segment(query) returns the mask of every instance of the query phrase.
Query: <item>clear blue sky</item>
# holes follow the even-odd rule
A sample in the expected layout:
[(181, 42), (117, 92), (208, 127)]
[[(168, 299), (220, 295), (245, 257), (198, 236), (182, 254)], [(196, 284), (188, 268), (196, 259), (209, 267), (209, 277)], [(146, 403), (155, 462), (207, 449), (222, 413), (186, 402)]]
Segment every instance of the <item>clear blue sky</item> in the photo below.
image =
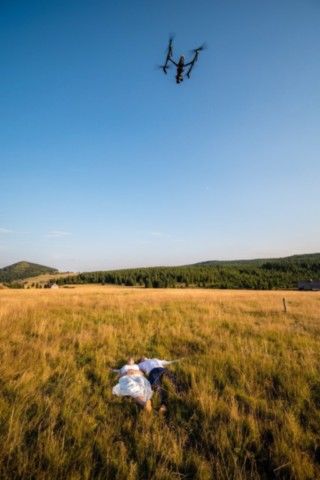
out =
[[(1, 1), (0, 7), (0, 96), (0, 267), (23, 259), (54, 266), (63, 270), (87, 270), (133, 266), (182, 264), (211, 259), (251, 258), (320, 251), (320, 3), (316, 0), (202, 0), (196, 1), (102, 0)], [(169, 32), (175, 32), (175, 54), (186, 53), (206, 40), (209, 48), (202, 54), (190, 80), (176, 86), (172, 73), (166, 77), (154, 67), (163, 61)]]

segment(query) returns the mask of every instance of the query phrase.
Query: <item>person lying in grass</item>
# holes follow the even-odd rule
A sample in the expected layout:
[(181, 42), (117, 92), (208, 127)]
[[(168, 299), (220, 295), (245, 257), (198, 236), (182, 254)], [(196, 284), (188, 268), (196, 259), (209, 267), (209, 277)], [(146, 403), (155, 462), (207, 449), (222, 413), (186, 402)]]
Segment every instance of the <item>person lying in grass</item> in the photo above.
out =
[(153, 358), (142, 357), (139, 361), (138, 367), (142, 372), (146, 374), (151, 385), (152, 390), (158, 392), (160, 399), (160, 412), (164, 413), (167, 409), (168, 403), (168, 397), (166, 389), (163, 386), (163, 377), (168, 378), (176, 388), (180, 390), (180, 386), (174, 373), (167, 369), (167, 365), (178, 362), (180, 360), (174, 360), (170, 361)]
[(118, 383), (113, 387), (112, 392), (114, 395), (121, 396), (129, 396), (133, 398), (135, 402), (146, 410), (151, 412), (151, 398), (153, 393), (150, 382), (145, 377), (139, 366), (135, 363), (133, 358), (129, 358), (127, 364), (122, 367), (118, 370), (112, 370), (118, 372)]

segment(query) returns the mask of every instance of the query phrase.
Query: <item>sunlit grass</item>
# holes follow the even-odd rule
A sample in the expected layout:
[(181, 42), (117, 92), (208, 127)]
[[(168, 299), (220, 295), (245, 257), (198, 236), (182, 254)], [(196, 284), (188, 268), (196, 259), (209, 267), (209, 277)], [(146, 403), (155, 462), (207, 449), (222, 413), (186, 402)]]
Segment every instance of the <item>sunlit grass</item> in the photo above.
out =
[[(0, 290), (0, 478), (79, 479), (210, 479), (279, 478), (320, 479), (320, 297), (319, 293), (186, 290), (154, 290), (96, 287), (91, 286), (52, 291), (32, 290), (20, 291)], [(170, 358), (185, 357), (184, 361), (174, 367), (184, 387), (178, 394), (169, 384), (170, 406), (167, 416), (162, 418), (156, 410), (149, 416), (130, 401), (112, 396), (113, 376), (107, 367), (120, 365), (129, 355), (143, 355)], [(283, 312), (282, 296), (287, 299), (288, 313)]]

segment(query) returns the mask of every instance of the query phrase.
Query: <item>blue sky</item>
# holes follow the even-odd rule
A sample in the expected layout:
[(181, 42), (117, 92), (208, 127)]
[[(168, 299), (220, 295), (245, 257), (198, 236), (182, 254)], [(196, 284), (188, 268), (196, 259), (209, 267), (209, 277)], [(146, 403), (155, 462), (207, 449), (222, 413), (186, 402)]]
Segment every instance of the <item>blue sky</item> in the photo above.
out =
[[(242, 0), (157, 1), (143, 0), (87, 0), (15, 1), (3, 0), (0, 7), (1, 73), (0, 87), (0, 267), (24, 259), (74, 271), (150, 265), (182, 264), (211, 259), (251, 258), (320, 251), (320, 208), (319, 195), (320, 173), (320, 3), (315, 0)], [(191, 80), (175, 85), (172, 71), (166, 78), (155, 66), (163, 61), (169, 32), (175, 32), (175, 55), (186, 53), (206, 40), (209, 48), (202, 53)]]

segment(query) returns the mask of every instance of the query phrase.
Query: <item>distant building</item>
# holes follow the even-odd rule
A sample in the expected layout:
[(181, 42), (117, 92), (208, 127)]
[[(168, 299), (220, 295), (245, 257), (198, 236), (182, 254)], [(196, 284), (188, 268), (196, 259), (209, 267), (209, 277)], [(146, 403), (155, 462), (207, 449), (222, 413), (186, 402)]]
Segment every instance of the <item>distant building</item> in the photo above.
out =
[(298, 288), (299, 290), (312, 291), (316, 291), (320, 290), (320, 280), (314, 281), (315, 280), (310, 280), (308, 281), (299, 281), (298, 284)]
[(57, 289), (60, 287), (55, 283), (54, 283), (50, 285), (50, 288), (53, 289)]

